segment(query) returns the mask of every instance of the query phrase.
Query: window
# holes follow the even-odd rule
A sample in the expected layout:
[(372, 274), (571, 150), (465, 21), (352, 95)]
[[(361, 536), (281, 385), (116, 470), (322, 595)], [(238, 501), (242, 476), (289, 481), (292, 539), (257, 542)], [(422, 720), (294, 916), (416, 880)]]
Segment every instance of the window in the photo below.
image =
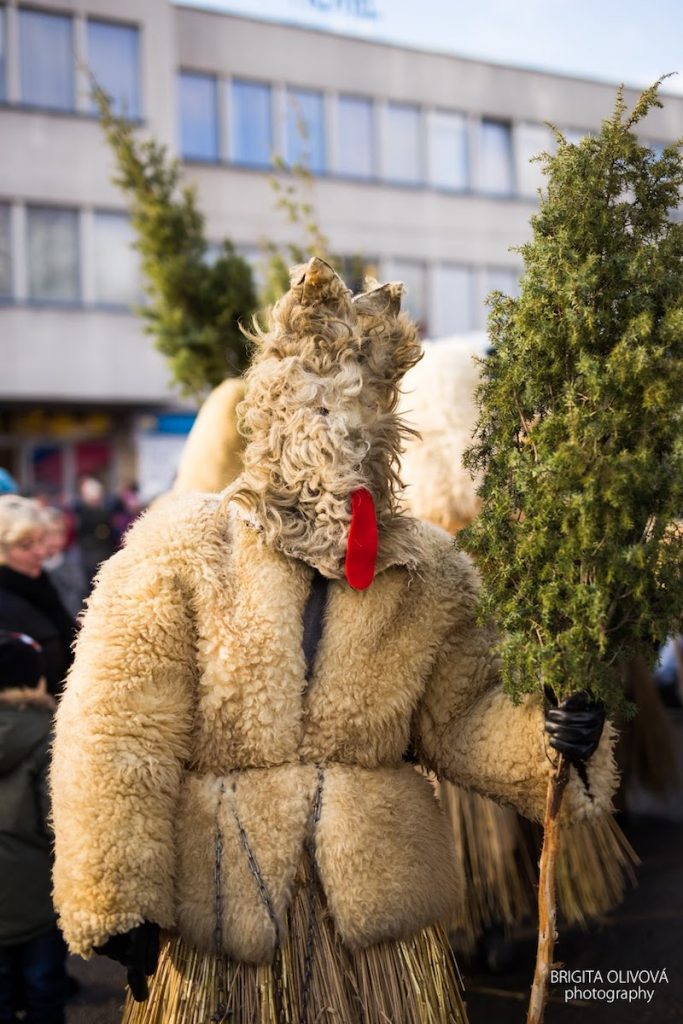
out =
[(216, 79), (209, 75), (184, 72), (179, 75), (180, 123), (180, 133), (181, 153), (184, 158), (210, 161), (216, 161), (219, 155), (217, 113)]
[(468, 129), (466, 117), (461, 114), (442, 111), (432, 111), (429, 120), (428, 142), (430, 182), (437, 187), (454, 190), (465, 190), (469, 185), (468, 156)]
[(299, 165), (314, 173), (324, 173), (326, 164), (325, 155), (324, 107), (322, 93), (300, 89), (287, 89), (286, 135), (286, 143), (287, 161), (290, 166)]
[(480, 297), (476, 313), (477, 327), (485, 328), (489, 311), (489, 307), (486, 300), (492, 291), (498, 291), (514, 297), (519, 294), (519, 273), (515, 269), (496, 267), (485, 267), (480, 278)]
[(379, 275), (378, 270), (378, 261), (376, 257), (357, 254), (354, 255), (337, 257), (340, 275), (347, 286), (355, 294), (362, 292), (365, 286), (365, 281), (368, 277), (377, 279)]
[(87, 56), (88, 66), (98, 84), (112, 99), (114, 112), (133, 119), (140, 117), (139, 62), (139, 33), (136, 27), (120, 25), (92, 19), (87, 22)]
[(27, 207), (27, 240), (28, 290), (30, 299), (50, 301), (76, 301), (79, 297), (79, 269), (78, 214), (76, 210), (41, 207)]
[(11, 253), (11, 240), (10, 207), (8, 203), (0, 203), (0, 297), (8, 297), (12, 294)]
[(468, 267), (452, 265), (442, 265), (434, 268), (432, 283), (432, 315), (430, 319), (431, 334), (435, 337), (442, 337), (470, 331), (474, 328), (474, 291), (472, 270)]
[(9, 297), (12, 293), (11, 258), (10, 206), (6, 203), (0, 203), (0, 297)]
[(385, 112), (384, 176), (390, 181), (408, 184), (417, 184), (421, 181), (420, 152), (420, 111), (418, 107), (405, 105), (389, 104)]
[(340, 174), (354, 177), (371, 178), (374, 171), (374, 151), (373, 106), (371, 99), (340, 95), (337, 106), (337, 146), (336, 169)]
[(544, 186), (545, 180), (542, 162), (532, 159), (541, 153), (550, 151), (553, 147), (553, 138), (548, 128), (542, 125), (534, 124), (521, 124), (516, 127), (515, 134), (515, 149), (516, 177), (519, 194), (532, 198), (536, 198), (538, 190)]
[(208, 267), (213, 267), (224, 254), (224, 248), (222, 244), (218, 242), (212, 242), (208, 241), (202, 257), (203, 264)]
[(516, 296), (519, 292), (519, 274), (515, 269), (503, 268), (489, 267), (484, 269), (484, 291), (485, 295), (492, 291), (499, 291), (511, 296)]
[(479, 142), (479, 177), (478, 186), (480, 191), (498, 195), (510, 195), (513, 190), (513, 174), (510, 124), (489, 120), (484, 120), (480, 123)]
[(232, 160), (248, 165), (266, 167), (271, 166), (273, 145), (272, 134), (272, 114), (271, 89), (268, 84), (234, 79), (231, 84), (230, 133), (230, 153)]
[(402, 303), (402, 309), (426, 331), (427, 313), (425, 271), (424, 265), (420, 262), (400, 259), (386, 261), (382, 277), (384, 281), (402, 281), (406, 288)]
[(6, 19), (4, 6), (0, 6), (0, 100), (4, 100), (6, 96)]
[(248, 264), (250, 268), (255, 288), (260, 301), (262, 296), (264, 296), (272, 285), (269, 281), (268, 264), (268, 253), (256, 246), (245, 245), (241, 245), (236, 248), (239, 254)]
[(586, 136), (590, 134), (590, 131), (579, 129), (568, 129), (562, 130), (565, 140), (569, 143), (575, 145), (579, 145)]
[(58, 444), (46, 444), (29, 447), (30, 455), (32, 487), (42, 492), (53, 496), (57, 504), (59, 494), (62, 489), (65, 472), (65, 446)]
[(52, 109), (74, 110), (74, 53), (72, 27), (72, 20), (69, 16), (19, 9), (19, 22), (21, 85), (21, 98), (26, 103)]
[(97, 211), (94, 218), (94, 276), (95, 298), (98, 303), (122, 306), (130, 306), (141, 301), (140, 270), (138, 255), (133, 247), (134, 233), (129, 219), (125, 214)]

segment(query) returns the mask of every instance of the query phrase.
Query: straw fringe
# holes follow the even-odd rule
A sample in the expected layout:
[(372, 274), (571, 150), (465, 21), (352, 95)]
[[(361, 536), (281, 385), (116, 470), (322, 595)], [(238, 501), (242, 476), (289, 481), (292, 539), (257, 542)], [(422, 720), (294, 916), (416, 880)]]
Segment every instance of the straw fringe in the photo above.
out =
[[(444, 929), (434, 925), (406, 942), (388, 942), (355, 952), (342, 945), (326, 907), (319, 884), (298, 886), (290, 912), (288, 933), (280, 953), (280, 964), (259, 966), (223, 959), (225, 999), (224, 1014), (217, 1016), (219, 971), (217, 958), (189, 948), (179, 937), (166, 937), (157, 970), (150, 982), (150, 998), (142, 1005), (127, 997), (122, 1024), (303, 1024), (468, 1024), (453, 958)], [(304, 1019), (302, 1003), (306, 967), (309, 924), (312, 919), (313, 935), (308, 1008)]]
[[(536, 863), (541, 839), (541, 829), (523, 820), (514, 812), (478, 795), (442, 781), (438, 786), (439, 798), (452, 824), (457, 862), (459, 900), (446, 927), (457, 935), (458, 951), (471, 955), (485, 929), (499, 923), (510, 928), (535, 915)], [(636, 883), (635, 868), (639, 862), (636, 853), (611, 815), (586, 820), (563, 830), (557, 869), (558, 904), (567, 923), (584, 925), (611, 910), (621, 902), (627, 887)]]
[(589, 921), (610, 911), (622, 901), (627, 886), (636, 884), (635, 868), (641, 863), (626, 837), (612, 815), (586, 820), (561, 832), (557, 872), (558, 900), (563, 915), (569, 923), (585, 926)]
[(460, 898), (447, 925), (449, 930), (457, 933), (458, 949), (466, 953), (473, 952), (482, 933), (494, 923), (503, 923), (510, 928), (532, 914), (536, 881), (534, 861), (519, 817), (515, 812), (477, 794), (462, 789), (447, 782), (440, 782), (439, 798), (451, 822), (454, 838)]

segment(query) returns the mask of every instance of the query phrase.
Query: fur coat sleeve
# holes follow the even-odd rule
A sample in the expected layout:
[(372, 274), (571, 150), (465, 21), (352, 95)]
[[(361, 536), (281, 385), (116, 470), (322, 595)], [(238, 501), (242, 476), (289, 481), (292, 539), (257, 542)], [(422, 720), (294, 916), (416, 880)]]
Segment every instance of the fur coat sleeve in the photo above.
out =
[[(187, 759), (192, 712), (193, 630), (180, 586), (168, 562), (154, 558), (153, 517), (132, 532), (129, 544), (103, 565), (84, 622), (67, 688), (58, 710), (51, 779), (56, 846), (54, 893), (67, 940), (72, 950), (85, 954), (112, 934), (126, 931), (146, 918), (167, 927), (173, 922), (174, 822), (183, 763)], [(127, 844), (117, 844), (114, 863), (111, 836), (127, 834)]]
[[(457, 612), (437, 655), (414, 720), (414, 734), (420, 760), (442, 778), (515, 808), (527, 818), (542, 820), (547, 784), (557, 754), (546, 743), (542, 700), (534, 696), (515, 706), (500, 684), (495, 632), (478, 625), (475, 618), (477, 576), (471, 565), (463, 576), (463, 558), (460, 554)], [(565, 796), (562, 812), (567, 820), (573, 821), (611, 810), (611, 800), (617, 786), (617, 771), (612, 752), (616, 738), (613, 726), (607, 722), (598, 748), (587, 764), (589, 793), (573, 770)]]

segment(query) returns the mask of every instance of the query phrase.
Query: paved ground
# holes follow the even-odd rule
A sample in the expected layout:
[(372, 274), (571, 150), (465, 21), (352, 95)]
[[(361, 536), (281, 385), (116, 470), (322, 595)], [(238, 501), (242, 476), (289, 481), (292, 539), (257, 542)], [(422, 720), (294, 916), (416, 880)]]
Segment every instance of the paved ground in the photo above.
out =
[(124, 999), (125, 971), (118, 964), (104, 957), (98, 956), (86, 961), (76, 957), (69, 958), (68, 972), (81, 983), (81, 991), (71, 1002), (67, 1011), (67, 1024), (120, 1024)]
[[(637, 888), (631, 891), (619, 909), (587, 932), (562, 930), (554, 955), (566, 969), (602, 972), (603, 984), (592, 982), (555, 986), (545, 1017), (545, 1024), (670, 1024), (683, 1021), (683, 824), (640, 818), (625, 824), (624, 829), (642, 860)], [(524, 1024), (535, 953), (535, 932), (518, 935), (520, 947), (507, 974), (494, 975), (474, 972), (465, 976), (466, 995), (471, 1024)], [(564, 1000), (577, 987), (584, 989), (655, 989), (651, 1003), (617, 1001), (610, 1003), (595, 998)], [(668, 984), (610, 984), (607, 980), (608, 971), (657, 970), (667, 969)]]
[[(643, 798), (634, 802), (637, 812), (621, 824), (642, 861), (638, 886), (630, 892), (621, 907), (587, 932), (563, 929), (555, 957), (571, 970), (601, 970), (604, 984), (588, 982), (577, 987), (584, 989), (655, 989), (651, 1002), (607, 1002), (596, 999), (577, 999), (565, 1004), (565, 990), (576, 986), (555, 985), (544, 1024), (683, 1024), (683, 790), (666, 805), (657, 805)], [(518, 933), (512, 961), (504, 974), (485, 973), (473, 967), (464, 969), (470, 1024), (524, 1024), (535, 950), (535, 932), (530, 929)], [(83, 985), (80, 993), (69, 1007), (66, 1024), (119, 1024), (123, 999), (124, 971), (106, 958), (96, 957), (87, 962), (72, 958), (69, 970)], [(668, 984), (607, 983), (607, 971), (656, 970), (667, 969)], [(683, 714), (678, 714), (678, 725), (683, 747)]]

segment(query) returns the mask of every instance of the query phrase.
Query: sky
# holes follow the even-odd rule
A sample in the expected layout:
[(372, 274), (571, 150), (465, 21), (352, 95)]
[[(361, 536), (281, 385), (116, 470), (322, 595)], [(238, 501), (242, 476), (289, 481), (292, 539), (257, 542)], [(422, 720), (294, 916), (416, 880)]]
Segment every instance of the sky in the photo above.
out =
[(665, 83), (662, 91), (683, 94), (683, 0), (180, 0), (184, 4), (308, 26), (419, 48), (501, 63), (637, 86), (647, 86), (665, 73), (678, 72)]

